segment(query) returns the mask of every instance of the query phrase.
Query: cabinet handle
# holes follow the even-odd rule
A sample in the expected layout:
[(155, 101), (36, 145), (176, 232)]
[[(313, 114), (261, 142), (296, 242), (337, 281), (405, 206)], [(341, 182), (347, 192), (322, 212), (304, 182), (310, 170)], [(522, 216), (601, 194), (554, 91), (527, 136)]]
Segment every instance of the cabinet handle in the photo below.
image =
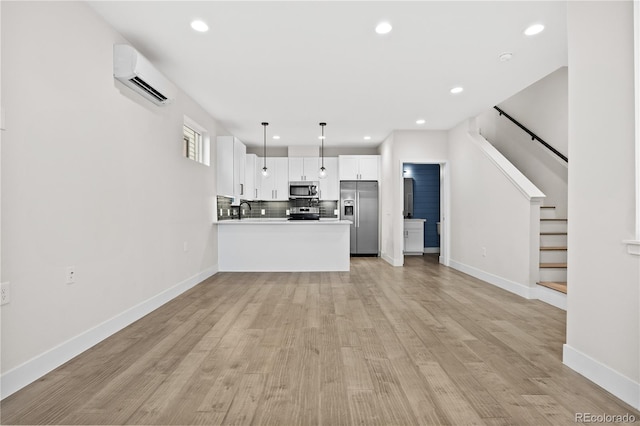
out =
[(257, 200), (258, 196), (258, 190), (256, 187), (255, 192), (255, 197)]
[(273, 198), (277, 199), (278, 197), (278, 191), (276, 188), (275, 193), (275, 197)]
[(356, 204), (358, 207), (358, 211), (356, 219), (356, 228), (359, 228), (360, 218), (360, 211), (359, 213), (360, 205), (359, 194), (360, 193), (356, 192)]
[(244, 195), (244, 184), (241, 183), (240, 186), (240, 195)]

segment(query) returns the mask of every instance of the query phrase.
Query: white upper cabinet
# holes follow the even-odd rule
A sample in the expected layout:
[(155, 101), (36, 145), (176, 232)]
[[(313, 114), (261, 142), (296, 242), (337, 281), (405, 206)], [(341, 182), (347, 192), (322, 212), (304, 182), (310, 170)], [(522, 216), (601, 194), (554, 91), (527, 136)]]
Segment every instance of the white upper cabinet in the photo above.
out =
[(319, 165), (319, 157), (288, 157), (289, 169), (289, 181), (318, 181)]
[(256, 198), (260, 200), (270, 200), (283, 201), (289, 199), (289, 184), (288, 161), (288, 157), (268, 157), (266, 160), (266, 165), (270, 175), (265, 178), (262, 174), (262, 170), (264, 162), (264, 158), (258, 158), (256, 166), (256, 180), (257, 194)]
[(244, 189), (245, 196), (243, 198), (247, 200), (251, 201), (255, 199), (257, 195), (256, 188), (256, 184), (257, 162), (258, 158), (256, 154), (246, 154), (245, 176)]
[(218, 136), (217, 141), (217, 193), (224, 196), (233, 197), (232, 204), (236, 205), (240, 202), (240, 198), (246, 197), (245, 185), (246, 147), (240, 140), (232, 136)]
[(366, 180), (375, 181), (379, 180), (379, 167), (380, 155), (364, 155), (356, 156), (346, 155), (344, 156), (339, 156), (339, 180)]
[(236, 139), (234, 143), (234, 195), (238, 200), (241, 198), (246, 198), (245, 183), (246, 154), (246, 146), (238, 140)]
[(319, 197), (322, 200), (339, 200), (339, 187), (338, 164), (338, 157), (324, 157), (324, 165), (328, 176), (324, 179), (319, 179), (319, 184), (320, 188)]
[(233, 137), (222, 136), (217, 138), (217, 154), (216, 158), (217, 170), (217, 194), (232, 197), (233, 195), (234, 159), (234, 148)]
[(289, 200), (288, 157), (282, 157), (280, 158), (274, 158), (274, 170), (273, 170), (275, 178), (274, 183), (274, 200)]

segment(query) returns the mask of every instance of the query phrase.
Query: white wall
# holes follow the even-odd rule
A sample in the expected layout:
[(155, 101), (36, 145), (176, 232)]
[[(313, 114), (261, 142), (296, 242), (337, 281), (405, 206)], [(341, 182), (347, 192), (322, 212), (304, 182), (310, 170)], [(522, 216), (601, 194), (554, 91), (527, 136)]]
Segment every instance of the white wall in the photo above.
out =
[(636, 408), (640, 408), (640, 257), (629, 254), (622, 240), (634, 239), (634, 211), (635, 207), (633, 29), (632, 2), (568, 2), (569, 87), (569, 228), (567, 328), (567, 341), (564, 351), (564, 362)]
[[(479, 124), (483, 135), (546, 195), (545, 204), (555, 206), (556, 217), (567, 217), (567, 184), (568, 170), (567, 163), (536, 141), (532, 141), (531, 137), (505, 117), (500, 117), (498, 112), (493, 108), (479, 117)], [(562, 67), (501, 103), (499, 107), (512, 117), (520, 122), (563, 154), (567, 156), (568, 124), (568, 92), (567, 67)]]
[(449, 158), (451, 162), (451, 213), (449, 223), (450, 230), (451, 266), (525, 297), (532, 297), (531, 287), (535, 285), (537, 264), (536, 259), (539, 248), (539, 207), (543, 194), (534, 186), (480, 135), (472, 122), (465, 122), (449, 131)]
[(393, 154), (394, 144), (394, 135), (392, 132), (383, 142), (380, 146), (378, 152), (381, 157), (380, 164), (381, 169), (380, 172), (380, 237), (381, 257), (393, 266), (402, 266), (402, 259), (395, 259), (394, 222), (393, 216), (395, 209), (395, 192), (392, 185), (394, 173), (394, 158)]
[(403, 206), (403, 187), (402, 164), (406, 162), (421, 163), (446, 163), (448, 159), (447, 131), (404, 131), (400, 130), (394, 132), (381, 144), (379, 152), (381, 156), (382, 172), (381, 205), (382, 203), (381, 226), (382, 232), (381, 239), (381, 256), (394, 266), (400, 266), (404, 263), (403, 248), (403, 229), (404, 225), (402, 212)]
[[(52, 367), (120, 327), (217, 270), (217, 230), (212, 224), (215, 215), (216, 169), (198, 164), (182, 156), (182, 125), (184, 113), (211, 131), (212, 144), (219, 130), (218, 123), (181, 91), (173, 105), (160, 108), (113, 81), (112, 72), (112, 44), (125, 41), (81, 2), (2, 2), (2, 101), (6, 111), (6, 129), (2, 136), (2, 281), (12, 282), (12, 302), (2, 307), (2, 389), (4, 397), (36, 373)], [(76, 267), (76, 284), (65, 285), (65, 267)]]

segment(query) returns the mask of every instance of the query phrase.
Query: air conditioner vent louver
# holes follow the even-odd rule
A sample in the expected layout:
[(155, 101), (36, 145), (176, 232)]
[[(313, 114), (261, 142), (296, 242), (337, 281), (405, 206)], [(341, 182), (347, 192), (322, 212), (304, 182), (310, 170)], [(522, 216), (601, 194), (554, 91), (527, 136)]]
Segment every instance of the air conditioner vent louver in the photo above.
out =
[(135, 77), (129, 80), (131, 82), (139, 87), (150, 95), (154, 97), (160, 101), (163, 102), (167, 100), (166, 96), (163, 95), (156, 90), (139, 77)]
[(178, 89), (167, 79), (143, 56), (132, 47), (128, 45), (116, 44), (114, 47), (114, 69), (113, 74), (116, 79), (157, 105), (165, 105), (169, 103), (174, 99)]

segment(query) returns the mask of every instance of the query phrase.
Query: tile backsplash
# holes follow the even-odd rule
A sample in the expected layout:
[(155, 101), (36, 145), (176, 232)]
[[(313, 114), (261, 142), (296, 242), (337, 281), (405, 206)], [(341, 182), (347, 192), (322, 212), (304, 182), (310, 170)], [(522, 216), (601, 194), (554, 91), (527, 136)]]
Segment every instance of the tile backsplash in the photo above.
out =
[[(241, 208), (244, 209), (243, 218), (286, 218), (288, 208), (296, 206), (308, 206), (308, 200), (292, 200), (288, 201), (247, 201), (251, 207), (250, 211), (244, 203)], [(222, 196), (217, 196), (217, 216), (219, 220), (237, 219), (238, 215), (238, 206), (231, 206), (231, 198)], [(321, 218), (337, 218), (338, 216), (334, 214), (339, 201), (327, 201), (323, 200), (316, 203), (320, 209), (320, 214)], [(264, 214), (261, 213), (264, 209)]]

